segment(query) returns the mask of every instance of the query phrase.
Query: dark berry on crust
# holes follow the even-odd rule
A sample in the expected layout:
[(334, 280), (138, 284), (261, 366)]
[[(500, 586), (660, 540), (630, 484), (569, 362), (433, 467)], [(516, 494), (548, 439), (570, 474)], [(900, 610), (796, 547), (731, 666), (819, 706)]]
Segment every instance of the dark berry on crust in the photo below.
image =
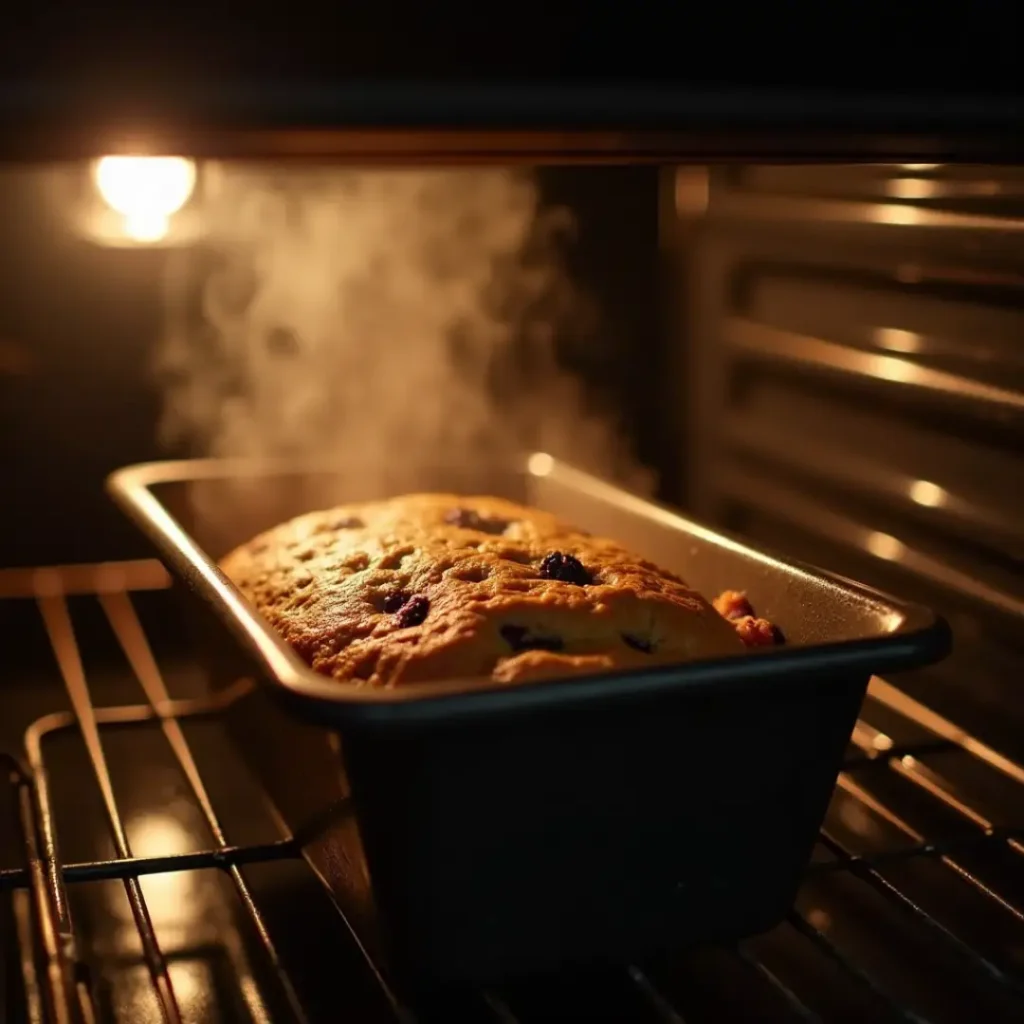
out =
[(425, 596), (415, 595), (408, 599), (398, 613), (398, 621), (402, 627), (409, 627), (421, 624), (427, 617), (430, 607), (430, 602)]
[(445, 522), (458, 527), (475, 530), (494, 535), (502, 535), (509, 525), (509, 521), (504, 519), (483, 517), (473, 509), (456, 508), (449, 511), (445, 516)]
[(592, 579), (590, 574), (578, 559), (571, 555), (556, 551), (545, 556), (540, 567), (540, 575), (544, 578), (582, 586), (590, 584)]
[(564, 650), (564, 642), (560, 637), (531, 635), (526, 627), (514, 625), (506, 625), (501, 627), (500, 632), (503, 638), (516, 653), (528, 650), (544, 650), (552, 652), (559, 652)]
[(391, 614), (398, 612), (406, 603), (409, 599), (409, 596), (403, 592), (399, 591), (390, 594), (385, 597), (383, 604), (383, 612)]
[(651, 653), (653, 649), (652, 643), (646, 639), (632, 634), (622, 633), (622, 639), (626, 645), (636, 650), (646, 653)]

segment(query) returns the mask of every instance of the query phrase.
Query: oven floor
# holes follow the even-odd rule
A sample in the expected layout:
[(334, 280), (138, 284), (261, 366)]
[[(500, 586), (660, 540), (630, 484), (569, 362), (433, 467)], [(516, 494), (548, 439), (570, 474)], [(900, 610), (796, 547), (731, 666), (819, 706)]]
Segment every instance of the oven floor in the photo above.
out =
[[(657, 961), (584, 975), (536, 978), (484, 991), (462, 991), (413, 1000), (384, 986), (313, 871), (294, 853), (255, 781), (232, 750), (216, 718), (181, 720), (182, 734), (233, 852), (217, 863), (207, 855), (218, 845), (181, 763), (156, 720), (98, 727), (117, 811), (134, 858), (172, 858), (139, 882), (167, 979), (156, 984), (130, 900), (114, 839), (83, 732), (69, 726), (42, 739), (42, 760), (69, 906), (80, 993), (99, 1022), (440, 1021), (964, 1021), (1024, 1020), (1024, 772), (967, 743), (881, 681), (873, 686), (805, 885), (787, 923), (738, 947), (681, 950)], [(18, 800), (29, 791), (14, 784), (0, 791), (0, 984), (4, 1022), (61, 1020), (48, 1006), (38, 930), (18, 827)], [(37, 602), (29, 596), (0, 599), (0, 625), (6, 649), (20, 652), (0, 663), (0, 749), (24, 758), (26, 729), (41, 716), (69, 710), (69, 696)], [(85, 593), (66, 602), (92, 703), (98, 708), (145, 704), (145, 696), (95, 597)], [(189, 657), (168, 593), (153, 591), (131, 598), (173, 699), (203, 695), (204, 676)], [(239, 897), (239, 878), (253, 905)]]

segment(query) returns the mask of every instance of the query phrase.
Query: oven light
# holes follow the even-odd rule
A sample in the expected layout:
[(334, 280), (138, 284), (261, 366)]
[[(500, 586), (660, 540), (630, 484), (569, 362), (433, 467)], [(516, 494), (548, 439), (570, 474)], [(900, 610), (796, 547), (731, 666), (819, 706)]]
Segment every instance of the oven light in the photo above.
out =
[(107, 156), (97, 162), (93, 171), (94, 182), (104, 201), (123, 218), (123, 230), (126, 236), (138, 242), (153, 242), (161, 240), (168, 234), (171, 217), (185, 205), (195, 188), (196, 168), (192, 160), (180, 157)]

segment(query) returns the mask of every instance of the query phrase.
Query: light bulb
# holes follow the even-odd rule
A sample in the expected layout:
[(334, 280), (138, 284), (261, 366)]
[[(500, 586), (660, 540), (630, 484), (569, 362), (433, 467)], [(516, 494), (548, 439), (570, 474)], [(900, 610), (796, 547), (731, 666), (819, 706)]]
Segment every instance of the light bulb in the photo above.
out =
[(157, 241), (167, 234), (171, 216), (183, 207), (192, 194), (196, 179), (196, 167), (192, 160), (181, 157), (105, 156), (97, 162), (94, 169), (94, 180), (100, 195), (109, 206), (123, 217), (123, 230), (130, 238), (146, 242)]

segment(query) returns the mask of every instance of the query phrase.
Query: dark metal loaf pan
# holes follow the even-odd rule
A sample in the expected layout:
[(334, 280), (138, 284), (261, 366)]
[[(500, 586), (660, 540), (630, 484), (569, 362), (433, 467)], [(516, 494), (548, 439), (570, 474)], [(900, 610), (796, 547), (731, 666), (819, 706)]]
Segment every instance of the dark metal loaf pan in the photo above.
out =
[[(426, 982), (489, 979), (576, 963), (629, 960), (697, 941), (733, 939), (771, 928), (789, 909), (817, 834), (870, 676), (939, 660), (948, 648), (948, 629), (933, 613), (817, 570), (759, 552), (540, 454), (520, 469), (469, 479), (452, 470), (388, 479), (380, 471), (204, 461), (150, 464), (121, 470), (110, 478), (110, 493), (153, 541), (168, 568), (187, 585), (216, 635), (208, 649), (220, 686), (246, 676), (256, 682), (228, 715), (232, 733), (365, 943), (384, 955), (390, 971)], [(595, 533), (609, 535), (673, 570), (709, 597), (726, 588), (746, 589), (757, 611), (782, 627), (785, 647), (645, 672), (504, 687), (485, 680), (454, 680), (387, 691), (350, 687), (317, 675), (303, 664), (215, 566), (215, 561), (253, 534), (295, 514), (347, 500), (364, 500), (417, 489), (496, 493), (549, 510)]]

